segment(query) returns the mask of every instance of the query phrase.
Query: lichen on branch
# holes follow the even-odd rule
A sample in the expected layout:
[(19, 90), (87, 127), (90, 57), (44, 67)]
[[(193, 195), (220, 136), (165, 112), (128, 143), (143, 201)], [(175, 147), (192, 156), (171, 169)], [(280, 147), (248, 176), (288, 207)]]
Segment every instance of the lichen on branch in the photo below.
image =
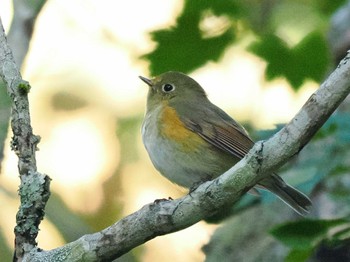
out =
[(19, 194), (21, 202), (16, 218), (15, 237), (15, 248), (14, 261), (22, 261), (25, 254), (37, 247), (36, 239), (39, 229), (39, 225), (44, 216), (46, 204), (50, 194), (49, 187), (50, 183), (50, 179), (47, 175), (37, 172), (36, 159), (35, 154), (37, 150), (37, 145), (40, 141), (40, 137), (33, 134), (32, 130), (29, 107), (28, 93), (30, 89), (29, 83), (23, 80), (16, 64), (11, 50), (8, 44), (2, 23), (0, 18), (0, 75), (6, 85), (8, 93), (12, 101), (11, 120), (11, 127), (13, 134), (11, 145), (12, 150), (18, 155), (18, 169), (20, 176)]

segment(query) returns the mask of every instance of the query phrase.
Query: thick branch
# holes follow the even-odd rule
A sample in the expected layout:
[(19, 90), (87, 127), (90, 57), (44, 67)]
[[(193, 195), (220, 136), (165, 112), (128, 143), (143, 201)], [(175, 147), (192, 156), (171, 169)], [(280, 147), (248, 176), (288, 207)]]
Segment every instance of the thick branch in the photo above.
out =
[(36, 237), (38, 233), (38, 227), (44, 215), (44, 208), (49, 196), (49, 184), (50, 178), (37, 172), (35, 154), (40, 138), (32, 134), (32, 129), (30, 120), (28, 94), (30, 88), (29, 83), (23, 81), (15, 61), (11, 50), (7, 43), (6, 38), (2, 24), (0, 19), (0, 74), (7, 87), (7, 91), (12, 101), (11, 126), (13, 133), (12, 144), (12, 148), (16, 153), (18, 157), (18, 166), (21, 182), (19, 189), (19, 194), (21, 198), (21, 205), (16, 217), (17, 221), (17, 225), (15, 228), (15, 253), (14, 260), (20, 260), (26, 252), (32, 249), (36, 246)]
[(266, 141), (257, 143), (245, 158), (221, 176), (214, 180), (201, 185), (193, 192), (177, 200), (166, 200), (147, 205), (138, 211), (128, 216), (109, 227), (97, 233), (84, 236), (77, 240), (62, 247), (49, 251), (36, 252), (34, 249), (27, 261), (109, 261), (118, 257), (135, 247), (159, 236), (183, 229), (213, 214), (225, 206), (235, 202), (250, 188), (260, 180), (285, 163), (301, 150), (350, 92), (350, 53), (343, 59), (339, 66), (310, 98), (298, 113), (282, 130)]

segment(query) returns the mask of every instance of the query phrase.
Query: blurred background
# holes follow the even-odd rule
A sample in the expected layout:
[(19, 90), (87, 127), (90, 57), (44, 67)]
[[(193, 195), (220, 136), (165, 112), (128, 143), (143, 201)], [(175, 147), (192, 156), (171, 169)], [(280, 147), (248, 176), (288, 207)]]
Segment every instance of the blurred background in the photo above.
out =
[[(19, 1), (0, 0), (0, 15), (18, 64), (22, 69), (23, 78), (29, 81), (32, 87), (29, 95), (34, 133), (41, 136), (37, 158), (38, 171), (50, 175), (52, 194), (47, 206), (45, 219), (41, 225), (38, 240), (39, 248), (51, 249), (76, 239), (85, 234), (99, 231), (156, 199), (180, 197), (188, 192), (162, 178), (152, 165), (142, 144), (140, 129), (145, 109), (147, 87), (137, 76), (151, 77), (170, 70), (182, 71), (190, 75), (204, 87), (212, 101), (246, 126), (256, 140), (268, 138), (293, 117), (312, 93), (334, 68), (350, 46), (350, 2), (326, 0), (269, 0), (229, 1), (153, 0), (145, 1), (79, 0)], [(299, 217), (273, 196), (262, 192), (261, 197), (246, 195), (226, 216), (199, 223), (182, 231), (157, 238), (133, 250), (116, 261), (168, 261), (170, 256), (173, 261), (350, 261), (349, 193), (350, 189), (349, 170), (350, 122), (348, 101), (345, 101), (308, 146), (280, 172), (287, 181), (313, 198), (314, 208), (308, 219)], [(12, 257), (15, 219), (19, 203), (17, 192), (19, 182), (16, 157), (9, 147), (11, 135), (8, 125), (10, 104), (3, 85), (0, 90), (0, 130), (1, 156), (0, 191), (0, 261), (10, 261)]]

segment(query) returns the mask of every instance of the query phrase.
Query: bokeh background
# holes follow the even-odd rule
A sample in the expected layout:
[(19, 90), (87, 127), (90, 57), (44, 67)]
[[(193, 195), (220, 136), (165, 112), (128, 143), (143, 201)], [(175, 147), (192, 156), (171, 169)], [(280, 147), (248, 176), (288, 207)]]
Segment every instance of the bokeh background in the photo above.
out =
[[(247, 127), (255, 139), (264, 139), (271, 135), (294, 115), (346, 52), (350, 45), (350, 5), (348, 1), (284, 0), (216, 1), (172, 0), (129, 1), (95, 0), (45, 0), (36, 20), (28, 51), (22, 65), (23, 76), (32, 86), (29, 96), (34, 133), (41, 136), (37, 157), (38, 171), (50, 175), (52, 192), (38, 239), (39, 248), (51, 249), (76, 239), (85, 234), (98, 231), (156, 199), (169, 197), (176, 198), (188, 192), (162, 178), (152, 165), (142, 144), (140, 129), (145, 108), (147, 86), (138, 79), (139, 75), (150, 77), (169, 70), (178, 70), (189, 74), (205, 88), (210, 99)], [(197, 261), (313, 261), (350, 256), (349, 249), (350, 228), (347, 219), (349, 215), (349, 160), (347, 153), (350, 141), (348, 107), (346, 101), (341, 109), (329, 120), (313, 141), (281, 172), (288, 182), (312, 196), (315, 206), (308, 220), (300, 218), (269, 194), (262, 193), (261, 197), (247, 195), (232, 210), (232, 215), (223, 220), (201, 222), (185, 230), (152, 240), (122, 257), (119, 261)], [(16, 156), (9, 148), (11, 133), (8, 129), (9, 102), (3, 87), (0, 100), (1, 141), (4, 145), (0, 178), (0, 261), (10, 261), (12, 256), (15, 219), (19, 203), (17, 192), (19, 182)], [(21, 9), (18, 14), (26, 15), (26, 7), (12, 1), (0, 0), (0, 16), (7, 31), (16, 29), (11, 27), (14, 11)], [(12, 43), (15, 54), (20, 42)], [(41, 1), (26, 1), (32, 6)]]

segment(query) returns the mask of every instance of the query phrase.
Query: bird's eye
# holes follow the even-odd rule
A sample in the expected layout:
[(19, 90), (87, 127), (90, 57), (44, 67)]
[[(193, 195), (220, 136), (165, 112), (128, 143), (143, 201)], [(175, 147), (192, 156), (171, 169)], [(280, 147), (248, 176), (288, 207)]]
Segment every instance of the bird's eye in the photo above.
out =
[(175, 86), (174, 86), (171, 84), (164, 84), (162, 87), (162, 91), (167, 93), (172, 91), (175, 90)]

